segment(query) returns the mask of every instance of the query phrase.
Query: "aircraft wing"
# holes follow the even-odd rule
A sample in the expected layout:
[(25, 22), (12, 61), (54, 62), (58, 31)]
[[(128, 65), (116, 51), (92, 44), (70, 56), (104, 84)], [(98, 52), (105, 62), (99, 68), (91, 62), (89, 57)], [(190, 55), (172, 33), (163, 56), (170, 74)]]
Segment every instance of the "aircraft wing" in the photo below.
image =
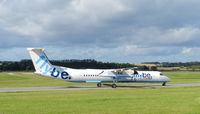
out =
[(108, 75), (110, 74), (106, 75), (108, 74), (100, 75), (102, 77), (106, 77), (116, 79), (129, 78), (133, 76), (129, 76), (125, 71), (125, 69), (119, 69), (111, 71), (112, 73), (112, 75)]

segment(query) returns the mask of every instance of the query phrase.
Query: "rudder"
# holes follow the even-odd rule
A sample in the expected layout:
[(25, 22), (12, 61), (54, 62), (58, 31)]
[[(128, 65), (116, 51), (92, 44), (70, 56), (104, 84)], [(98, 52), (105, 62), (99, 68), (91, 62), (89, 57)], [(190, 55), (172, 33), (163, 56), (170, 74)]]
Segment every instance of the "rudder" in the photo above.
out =
[(27, 48), (27, 50), (28, 50), (32, 60), (34, 66), (36, 71), (35, 73), (39, 74), (48, 75), (46, 74), (50, 72), (49, 71), (53, 70), (51, 69), (53, 68), (46, 55), (44, 52), (44, 49), (42, 48)]

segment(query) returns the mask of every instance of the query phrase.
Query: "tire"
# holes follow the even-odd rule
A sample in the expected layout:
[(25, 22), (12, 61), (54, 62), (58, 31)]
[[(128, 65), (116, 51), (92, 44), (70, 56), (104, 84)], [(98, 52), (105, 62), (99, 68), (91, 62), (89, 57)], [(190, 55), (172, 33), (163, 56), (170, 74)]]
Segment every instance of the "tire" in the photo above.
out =
[(112, 84), (112, 88), (116, 88), (118, 86), (116, 84)]
[(101, 87), (101, 83), (97, 83), (97, 87)]
[(162, 85), (162, 86), (166, 86), (166, 82), (165, 81)]

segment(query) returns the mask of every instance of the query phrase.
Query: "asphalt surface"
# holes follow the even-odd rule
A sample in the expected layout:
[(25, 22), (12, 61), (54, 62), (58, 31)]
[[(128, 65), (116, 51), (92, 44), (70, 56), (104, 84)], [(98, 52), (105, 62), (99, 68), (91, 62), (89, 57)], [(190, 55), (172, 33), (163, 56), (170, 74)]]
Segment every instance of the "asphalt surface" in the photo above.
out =
[[(112, 86), (104, 85), (102, 87), (90, 86), (75, 86), (71, 87), (71, 86), (53, 87), (16, 87), (4, 88), (0, 88), (0, 92), (10, 92), (27, 91), (42, 91), (59, 90), (81, 90), (98, 89), (114, 89), (110, 87)], [(122, 85), (116, 87), (119, 88), (152, 88), (169, 87), (197, 87), (199, 86), (200, 88), (200, 83), (196, 83), (192, 84), (168, 84), (165, 86), (161, 86), (161, 84), (153, 84), (149, 85), (151, 84), (139, 85)]]

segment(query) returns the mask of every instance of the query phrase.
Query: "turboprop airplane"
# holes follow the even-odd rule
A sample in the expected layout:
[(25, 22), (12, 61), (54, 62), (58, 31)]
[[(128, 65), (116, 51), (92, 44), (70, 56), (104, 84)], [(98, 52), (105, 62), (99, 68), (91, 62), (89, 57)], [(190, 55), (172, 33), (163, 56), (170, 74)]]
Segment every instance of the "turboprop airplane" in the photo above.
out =
[(29, 52), (36, 71), (35, 72), (36, 74), (45, 76), (50, 77), (56, 78), (67, 81), (72, 82), (92, 83), (97, 83), (97, 87), (101, 87), (102, 83), (112, 83), (112, 88), (116, 88), (117, 87), (116, 83), (162, 83), (162, 86), (165, 86), (167, 82), (170, 82), (170, 79), (168, 77), (157, 71), (137, 71), (133, 69), (127, 69), (129, 70), (123, 69), (76, 69), (59, 66), (52, 65), (49, 61), (45, 53), (44, 54), (44, 49), (40, 48), (26, 48)]

